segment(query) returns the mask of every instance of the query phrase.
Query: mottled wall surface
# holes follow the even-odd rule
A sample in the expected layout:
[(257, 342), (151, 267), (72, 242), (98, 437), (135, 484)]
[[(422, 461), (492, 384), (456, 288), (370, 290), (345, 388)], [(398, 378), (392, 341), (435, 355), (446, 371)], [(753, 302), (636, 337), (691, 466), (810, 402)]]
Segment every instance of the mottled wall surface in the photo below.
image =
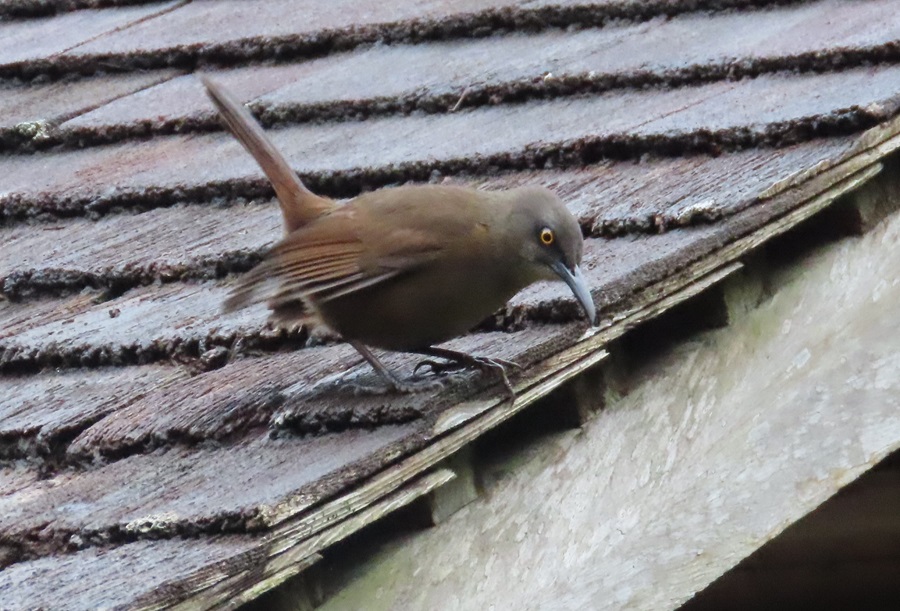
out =
[(580, 430), (548, 436), (507, 470), (496, 464), (486, 494), (437, 527), (392, 543), (348, 572), (350, 582), (324, 605), (324, 609), (666, 609), (677, 605), (858, 476), (900, 444), (900, 216), (895, 215), (869, 233), (822, 246), (786, 267), (763, 271), (773, 293), (759, 307), (737, 317), (731, 326), (694, 336), (645, 365), (631, 391)]

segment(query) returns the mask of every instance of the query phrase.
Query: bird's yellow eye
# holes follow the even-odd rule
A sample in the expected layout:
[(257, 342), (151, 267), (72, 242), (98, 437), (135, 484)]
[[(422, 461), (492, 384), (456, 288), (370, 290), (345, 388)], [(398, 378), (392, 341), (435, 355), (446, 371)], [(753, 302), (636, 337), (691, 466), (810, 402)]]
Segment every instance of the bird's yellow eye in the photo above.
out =
[(544, 228), (540, 234), (540, 239), (543, 245), (549, 246), (554, 243), (555, 237), (553, 231), (548, 228)]

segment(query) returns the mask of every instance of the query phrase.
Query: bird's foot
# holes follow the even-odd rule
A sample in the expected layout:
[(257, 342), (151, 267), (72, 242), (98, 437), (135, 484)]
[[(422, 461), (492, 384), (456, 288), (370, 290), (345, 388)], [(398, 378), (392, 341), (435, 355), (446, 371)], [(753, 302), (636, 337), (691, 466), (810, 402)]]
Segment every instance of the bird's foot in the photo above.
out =
[(385, 394), (389, 393), (406, 394), (441, 390), (444, 386), (440, 380), (402, 380), (376, 357), (369, 348), (358, 342), (349, 342), (371, 366), (384, 382), (380, 385), (372, 385), (355, 382), (348, 382), (344, 384), (356, 394)]
[(427, 369), (427, 374), (437, 375), (469, 368), (485, 373), (499, 376), (510, 398), (515, 398), (515, 393), (509, 380), (507, 370), (512, 369), (523, 370), (522, 366), (515, 362), (504, 359), (474, 356), (462, 353), (454, 353), (445, 357), (448, 360), (438, 361), (430, 359), (421, 360), (414, 368), (413, 374), (418, 376), (421, 369)]

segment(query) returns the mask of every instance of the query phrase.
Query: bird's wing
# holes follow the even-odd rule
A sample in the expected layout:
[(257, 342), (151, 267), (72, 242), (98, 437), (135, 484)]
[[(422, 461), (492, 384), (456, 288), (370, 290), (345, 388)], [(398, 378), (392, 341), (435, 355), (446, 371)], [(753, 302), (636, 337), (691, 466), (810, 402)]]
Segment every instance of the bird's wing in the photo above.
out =
[(312, 305), (329, 301), (378, 284), (433, 261), (440, 253), (442, 245), (429, 238), (424, 232), (398, 228), (387, 235), (381, 235), (377, 247), (364, 243), (350, 225), (352, 216), (335, 213), (325, 222), (317, 223), (306, 229), (296, 232), (274, 247), (263, 263), (244, 276), (225, 303), (225, 310), (229, 311), (264, 301), (274, 310), (282, 310), (301, 301)]
[(374, 285), (396, 276), (400, 270), (392, 269), (365, 269), (365, 252), (360, 242), (354, 240), (312, 245), (303, 245), (288, 249), (278, 257), (280, 262), (274, 273), (282, 280), (279, 289), (269, 300), (271, 309), (277, 309), (289, 302), (302, 298), (321, 303)]

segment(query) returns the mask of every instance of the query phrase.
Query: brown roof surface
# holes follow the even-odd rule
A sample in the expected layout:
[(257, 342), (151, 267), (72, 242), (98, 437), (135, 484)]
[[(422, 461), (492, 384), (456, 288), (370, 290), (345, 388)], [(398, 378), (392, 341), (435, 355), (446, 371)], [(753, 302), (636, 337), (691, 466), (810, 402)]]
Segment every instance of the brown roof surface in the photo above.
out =
[[(288, 0), (167, 2), (21, 1), (4, 5), (0, 27), (0, 344), (0, 598), (3, 608), (150, 605), (253, 583), (267, 561), (325, 527), (316, 510), (336, 520), (359, 514), (375, 497), (347, 509), (334, 500), (401, 466), (400, 458), (427, 454), (447, 433), (447, 416), (484, 411), (499, 389), (472, 375), (454, 376), (441, 391), (408, 396), (357, 396), (336, 380), (374, 376), (352, 349), (297, 329), (271, 329), (262, 307), (222, 316), (219, 308), (235, 275), (249, 270), (281, 234), (281, 222), (269, 186), (252, 160), (220, 129), (192, 71), (209, 71), (251, 105), (311, 188), (337, 198), (406, 181), (450, 181), (494, 188), (534, 182), (554, 188), (577, 216), (587, 237), (584, 267), (609, 330), (674, 278), (701, 270), (712, 253), (751, 247), (757, 232), (893, 149), (900, 98), (900, 16), (893, 0), (795, 2), (674, 0), (550, 3), (513, 1), (317, 3), (307, 10)], [(522, 362), (526, 381), (546, 376), (547, 359), (575, 346), (584, 329), (577, 306), (559, 283), (532, 286), (455, 347)], [(409, 371), (416, 358), (389, 354), (387, 362)], [(408, 500), (407, 473), (388, 491)]]

